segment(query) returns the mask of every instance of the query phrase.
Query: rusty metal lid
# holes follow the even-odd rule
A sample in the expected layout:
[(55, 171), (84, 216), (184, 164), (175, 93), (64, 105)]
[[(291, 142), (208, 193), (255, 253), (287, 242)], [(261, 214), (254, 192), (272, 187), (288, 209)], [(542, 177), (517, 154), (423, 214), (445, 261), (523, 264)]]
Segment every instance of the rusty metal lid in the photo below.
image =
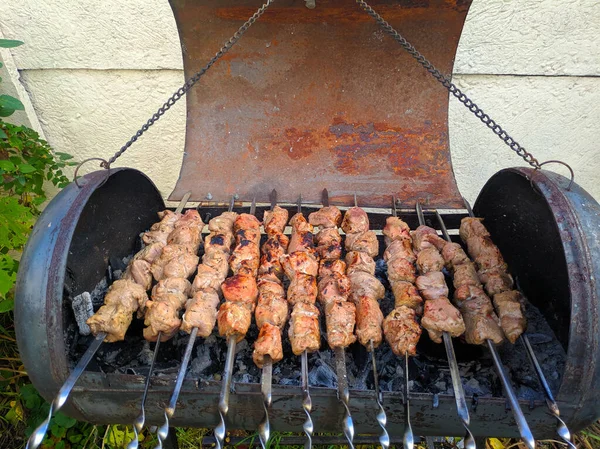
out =
[[(318, 0), (316, 9), (307, 9), (302, 1), (282, 0), (270, 7), (228, 54), (219, 61), (187, 95), (186, 148), (179, 180), (169, 199), (178, 201), (186, 191), (192, 191), (191, 201), (226, 200), (235, 193), (243, 200), (267, 201), (272, 188), (278, 189), (280, 202), (294, 202), (301, 192), (306, 203), (319, 203), (321, 189), (328, 188), (332, 203), (349, 205), (355, 192), (363, 206), (389, 206), (391, 195), (411, 204), (421, 197), (435, 207), (463, 207), (452, 169), (448, 138), (448, 93), (369, 17), (352, 1)], [(443, 72), (451, 74), (457, 45), (470, 0), (412, 0), (400, 2), (374, 1), (373, 6)], [(171, 0), (181, 39), (186, 79), (198, 71), (261, 3), (255, 0), (195, 1)]]

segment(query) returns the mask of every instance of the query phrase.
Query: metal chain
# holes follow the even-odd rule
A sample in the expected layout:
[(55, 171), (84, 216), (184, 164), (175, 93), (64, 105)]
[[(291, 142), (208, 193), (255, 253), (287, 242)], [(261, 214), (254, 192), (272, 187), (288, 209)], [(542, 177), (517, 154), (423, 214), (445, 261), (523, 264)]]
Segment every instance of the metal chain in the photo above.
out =
[(540, 169), (541, 165), (537, 159), (506, 132), (502, 127), (480, 108), (450, 80), (450, 78), (443, 74), (416, 49), (386, 21), (363, 0), (356, 0), (356, 3), (364, 9), (367, 14), (374, 18), (381, 28), (395, 40), (420, 64), (454, 96), (501, 139), (512, 150), (530, 165), (536, 169)]
[(248, 29), (264, 12), (275, 0), (267, 0), (235, 33), (223, 46), (203, 68), (186, 81), (184, 85), (175, 92), (130, 139), (127, 143), (120, 148), (108, 161), (101, 163), (101, 167), (108, 168), (134, 143), (180, 99), (184, 96), (209, 69), (225, 54), (226, 54)]

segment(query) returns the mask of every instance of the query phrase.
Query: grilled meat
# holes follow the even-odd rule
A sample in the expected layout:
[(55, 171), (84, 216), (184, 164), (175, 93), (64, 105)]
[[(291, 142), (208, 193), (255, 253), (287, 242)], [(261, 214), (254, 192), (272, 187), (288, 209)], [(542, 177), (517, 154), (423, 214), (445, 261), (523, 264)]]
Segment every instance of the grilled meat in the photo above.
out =
[(328, 207), (323, 207), (317, 211), (309, 214), (309, 223), (313, 226), (317, 226), (323, 229), (336, 228), (340, 226), (342, 219), (342, 213), (337, 207), (333, 206), (326, 206)]
[(445, 263), (443, 258), (437, 248), (433, 247), (422, 249), (418, 254), (416, 263), (418, 271), (422, 274), (426, 274), (430, 272), (441, 272), (444, 267)]
[(470, 260), (464, 251), (461, 245), (457, 243), (449, 242), (443, 247), (441, 252), (442, 256), (448, 269), (452, 269), (456, 266), (466, 263), (470, 263)]
[(163, 249), (160, 257), (153, 262), (150, 269), (154, 277), (158, 281), (171, 277), (178, 277), (188, 278), (193, 274), (199, 261), (199, 257), (189, 253), (186, 245), (166, 245)]
[(396, 307), (383, 321), (383, 328), (386, 340), (394, 353), (398, 356), (404, 357), (406, 353), (410, 356), (416, 355), (416, 347), (421, 335), (421, 328), (417, 322), (415, 311), (407, 306)]
[(184, 306), (187, 301), (187, 296), (182, 293), (179, 292), (175, 293), (167, 293), (159, 296), (154, 294), (151, 299), (146, 304), (146, 311), (144, 323), (147, 327), (144, 328), (143, 334), (145, 339), (149, 341), (157, 341), (158, 334), (162, 332), (161, 341), (165, 341), (171, 338), (177, 331), (181, 325), (181, 321), (179, 317), (179, 312)]
[(356, 306), (345, 299), (337, 299), (325, 303), (326, 324), (327, 334), (327, 339), (329, 346), (333, 349), (339, 347), (346, 347), (355, 342), (356, 338), (354, 331), (356, 316)]
[(287, 277), (292, 280), (297, 274), (302, 274), (315, 277), (318, 273), (319, 261), (308, 252), (297, 251), (283, 256), (281, 258), (282, 265)]
[(221, 285), (223, 296), (226, 302), (232, 302), (246, 305), (250, 311), (253, 311), (258, 297), (258, 289), (255, 277), (244, 273), (240, 274), (237, 274), (227, 278)]
[(416, 256), (413, 250), (411, 241), (409, 236), (408, 240), (404, 238), (400, 239), (391, 241), (384, 252), (383, 257), (386, 262), (396, 259), (403, 259), (407, 261), (412, 264), (416, 261)]
[(439, 237), (434, 229), (427, 226), (421, 225), (416, 230), (411, 232), (413, 248), (417, 253), (420, 251), (430, 247), (434, 247), (440, 250), (445, 246), (446, 242), (443, 238)]
[(313, 304), (304, 302), (295, 303), (290, 317), (289, 336), (292, 347), (292, 350), (295, 355), (301, 355), (305, 350), (310, 353), (318, 350), (320, 346), (319, 311)]
[(499, 320), (494, 311), (490, 300), (480, 286), (465, 285), (465, 288), (468, 292), (466, 299), (460, 303), (460, 309), (466, 326), (465, 338), (468, 344), (484, 344), (487, 339), (491, 339), (494, 343), (499, 344), (503, 341), (503, 332), (500, 326)]
[(376, 257), (379, 253), (379, 245), (376, 234), (372, 231), (366, 231), (359, 233), (347, 233), (346, 236), (345, 247), (347, 251), (358, 251), (366, 253), (371, 257)]
[(383, 230), (384, 238), (386, 246), (390, 247), (392, 242), (397, 241), (406, 241), (411, 242), (410, 229), (408, 225), (404, 221), (397, 217), (391, 216), (386, 219), (386, 224)]
[(217, 314), (217, 318), (219, 334), (227, 339), (232, 336), (235, 336), (237, 342), (243, 340), (251, 323), (252, 312), (247, 302), (233, 302), (227, 301), (222, 303)]
[(355, 272), (364, 272), (374, 276), (375, 272), (375, 267), (376, 269), (375, 260), (366, 253), (358, 251), (351, 251), (346, 254), (345, 259), (347, 267), (346, 273), (349, 275)]
[(174, 224), (181, 216), (180, 214), (176, 214), (166, 209), (165, 211), (159, 212), (158, 215), (161, 221), (152, 225), (149, 231), (143, 234), (142, 241), (147, 245), (154, 243), (161, 243), (166, 246), (167, 242), (168, 235), (174, 230)]
[(466, 242), (469, 238), (477, 236), (485, 237), (490, 235), (485, 227), (482, 222), (484, 220), (481, 218), (470, 217), (466, 217), (461, 220), (461, 225), (459, 230), (459, 234), (462, 241)]
[(262, 253), (258, 272), (260, 276), (272, 274), (281, 279), (284, 274), (283, 268), (280, 260), (285, 253), (289, 244), (289, 238), (282, 233), (270, 234), (261, 249)]
[(385, 288), (376, 277), (367, 273), (358, 271), (348, 275), (351, 285), (351, 300), (356, 303), (361, 296), (367, 296), (377, 301), (383, 298), (385, 294)]
[(187, 300), (186, 306), (186, 310), (182, 318), (182, 322), (181, 329), (186, 332), (190, 333), (194, 327), (198, 327), (198, 335), (205, 338), (209, 336), (212, 332), (216, 323), (217, 313), (217, 308), (220, 301), (219, 296), (216, 291), (212, 289), (196, 291), (192, 297)]
[(391, 282), (391, 286), (395, 301), (395, 308), (405, 306), (413, 309), (418, 316), (422, 315), (423, 309), (423, 300), (414, 284), (404, 281), (397, 281), (395, 282)]
[(289, 254), (299, 251), (306, 251), (312, 254), (314, 252), (313, 231), (313, 226), (309, 224), (301, 213), (297, 213), (291, 218), (290, 223), (292, 227), (292, 233), (288, 249)]
[(314, 276), (302, 274), (296, 274), (291, 280), (288, 288), (287, 297), (289, 304), (294, 305), (298, 303), (305, 303), (314, 304), (317, 298), (318, 292), (316, 277)]
[(513, 289), (514, 283), (512, 276), (502, 268), (494, 268), (483, 272), (479, 271), (478, 275), (480, 280), (485, 286), (485, 290), (490, 297), (503, 292), (509, 291)]
[(420, 293), (425, 300), (433, 300), (442, 297), (447, 297), (449, 292), (443, 273), (439, 272), (430, 272), (428, 273), (417, 277), (415, 284)]
[(382, 340), (382, 334), (383, 314), (377, 301), (367, 296), (359, 296), (356, 301), (356, 310), (360, 313), (356, 313), (356, 335), (360, 344), (368, 348), (370, 347), (370, 340), (375, 348), (379, 346)]
[(145, 260), (141, 259), (133, 259), (129, 264), (126, 269), (121, 279), (130, 280), (144, 287), (145, 290), (149, 290), (151, 287), (153, 278), (151, 270), (151, 264)]
[(426, 299), (424, 307), (424, 312), (421, 323), (423, 327), (427, 330), (431, 339), (437, 343), (441, 343), (441, 338), (444, 331), (448, 332), (453, 337), (457, 337), (461, 335), (465, 332), (465, 325), (462, 317), (457, 308), (452, 305), (447, 297), (442, 296), (435, 299)]
[(270, 323), (265, 323), (260, 328), (259, 335), (254, 345), (253, 359), (256, 365), (260, 368), (262, 368), (265, 362), (265, 356), (269, 355), (273, 363), (280, 361), (283, 357), (281, 337), (281, 331), (279, 327), (271, 325)]
[(344, 216), (341, 227), (346, 234), (353, 234), (365, 232), (369, 230), (369, 219), (367, 213), (362, 209), (358, 207), (354, 207), (347, 210)]
[(278, 206), (274, 206), (273, 211), (269, 210), (265, 211), (264, 216), (264, 228), (267, 235), (273, 235), (282, 234), (284, 230), (288, 220), (288, 211), (285, 209)]
[(208, 228), (210, 232), (223, 233), (227, 233), (231, 234), (233, 231), (233, 225), (238, 215), (236, 212), (222, 212), (218, 217), (213, 218), (209, 221)]
[(413, 262), (410, 261), (401, 257), (396, 257), (387, 261), (387, 266), (388, 278), (390, 282), (403, 281), (413, 283), (415, 283), (416, 277), (416, 270)]
[(346, 263), (339, 259), (322, 259), (319, 263), (319, 270), (318, 272), (321, 277), (325, 277), (331, 275), (335, 273), (342, 275), (346, 274)]
[(350, 281), (346, 275), (337, 273), (335, 273), (325, 276), (321, 276), (318, 285), (318, 298), (327, 310), (327, 305), (336, 301), (347, 301), (351, 287)]
[(281, 329), (283, 329), (288, 318), (289, 310), (288, 302), (285, 298), (285, 294), (282, 286), (282, 292), (281, 296), (262, 296), (262, 293), (259, 293), (258, 303), (255, 310), (255, 318), (257, 326), (260, 329), (266, 322)]
[(318, 255), (321, 259), (337, 259), (341, 258), (342, 252), (342, 238), (337, 228), (326, 228), (319, 231), (315, 238), (316, 244), (317, 244), (316, 251)]
[(523, 313), (523, 309), (522, 304), (524, 300), (520, 292), (513, 290), (495, 294), (493, 297), (493, 302), (499, 317), (502, 328), (509, 341), (514, 344), (518, 337), (523, 333), (526, 328), (527, 323)]

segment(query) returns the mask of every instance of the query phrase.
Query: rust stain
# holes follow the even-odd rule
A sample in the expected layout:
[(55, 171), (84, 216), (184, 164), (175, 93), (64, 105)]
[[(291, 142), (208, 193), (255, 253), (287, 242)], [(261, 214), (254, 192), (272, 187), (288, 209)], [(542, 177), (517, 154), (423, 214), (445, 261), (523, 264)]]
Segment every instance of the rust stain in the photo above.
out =
[(311, 155), (316, 147), (318, 146), (318, 141), (311, 131), (307, 130), (303, 131), (295, 128), (289, 128), (285, 130), (285, 136), (287, 141), (281, 149), (284, 154), (293, 160), (297, 160), (305, 158)]

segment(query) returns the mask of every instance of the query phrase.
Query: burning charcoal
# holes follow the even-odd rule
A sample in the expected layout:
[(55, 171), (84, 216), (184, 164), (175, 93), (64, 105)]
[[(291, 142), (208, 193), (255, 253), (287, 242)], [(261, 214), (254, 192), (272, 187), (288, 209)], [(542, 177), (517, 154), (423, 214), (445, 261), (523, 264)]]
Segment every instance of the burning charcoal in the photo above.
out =
[(209, 347), (202, 345), (198, 345), (196, 352), (196, 357), (191, 361), (190, 368), (190, 372), (194, 374), (195, 377), (198, 376), (206, 370), (212, 363), (210, 351)]
[(322, 363), (315, 367), (309, 372), (309, 379), (310, 385), (324, 387), (335, 388), (337, 384), (337, 377), (335, 372), (327, 363)]
[(91, 296), (89, 292), (84, 292), (77, 296), (72, 300), (71, 304), (79, 330), (80, 335), (89, 335), (91, 331), (89, 327), (86, 323), (87, 319), (93, 315), (94, 311), (92, 300)]
[(108, 289), (108, 282), (106, 278), (103, 278), (96, 286), (90, 294), (92, 303), (95, 309), (99, 308), (104, 302), (104, 298)]

